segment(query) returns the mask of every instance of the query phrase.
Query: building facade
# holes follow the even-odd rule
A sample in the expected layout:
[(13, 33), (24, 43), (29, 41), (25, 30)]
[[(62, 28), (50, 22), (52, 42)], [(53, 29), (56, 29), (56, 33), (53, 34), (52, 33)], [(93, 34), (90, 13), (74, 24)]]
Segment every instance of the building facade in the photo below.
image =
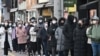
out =
[(34, 17), (37, 18), (37, 15), (36, 10), (37, 12), (36, 8), (31, 8), (37, 4), (37, 0), (26, 0), (27, 5), (26, 6), (26, 10), (27, 14), (26, 17), (28, 20), (27, 20), (28, 22), (30, 18)]
[(6, 20), (10, 20), (10, 12), (11, 4), (11, 0), (2, 0), (2, 21)]
[(17, 9), (18, 11), (18, 4), (17, 0), (11, 0), (11, 4), (10, 15), (10, 20), (13, 22), (17, 21), (14, 19), (17, 19), (18, 13)]

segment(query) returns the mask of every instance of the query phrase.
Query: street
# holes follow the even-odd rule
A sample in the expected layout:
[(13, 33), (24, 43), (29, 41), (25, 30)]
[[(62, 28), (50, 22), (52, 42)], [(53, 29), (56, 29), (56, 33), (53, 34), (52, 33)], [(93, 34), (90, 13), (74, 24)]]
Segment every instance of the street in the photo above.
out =
[[(13, 52), (9, 52), (9, 55), (7, 56), (29, 56), (26, 54), (21, 54)], [(0, 56), (3, 56), (3, 50), (0, 49)]]

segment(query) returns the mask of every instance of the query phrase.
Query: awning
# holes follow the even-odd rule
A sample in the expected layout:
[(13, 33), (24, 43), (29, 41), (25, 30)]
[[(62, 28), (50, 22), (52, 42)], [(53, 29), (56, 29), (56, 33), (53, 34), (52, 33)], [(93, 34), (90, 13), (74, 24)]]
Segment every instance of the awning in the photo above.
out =
[(33, 5), (33, 9), (42, 8), (45, 6), (46, 7), (53, 7), (54, 5), (55, 4), (48, 3), (46, 4), (38, 4), (34, 6)]
[(14, 8), (9, 10), (11, 11), (9, 12), (14, 12), (18, 10), (18, 8)]
[(97, 8), (98, 4), (98, 0), (94, 1), (93, 1), (86, 4), (81, 5), (79, 8), (80, 10), (83, 9), (93, 9)]
[(38, 4), (34, 6), (33, 5), (33, 9), (41, 8), (45, 5), (43, 4)]
[(53, 7), (55, 5), (51, 3), (47, 3), (46, 6), (47, 7)]

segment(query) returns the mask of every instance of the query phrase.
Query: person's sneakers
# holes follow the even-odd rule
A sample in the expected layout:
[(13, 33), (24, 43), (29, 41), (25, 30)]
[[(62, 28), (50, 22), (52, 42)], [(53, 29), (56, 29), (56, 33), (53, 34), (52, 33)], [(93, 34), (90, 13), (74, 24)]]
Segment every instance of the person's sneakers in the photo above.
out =
[(37, 55), (40, 56), (42, 55)]

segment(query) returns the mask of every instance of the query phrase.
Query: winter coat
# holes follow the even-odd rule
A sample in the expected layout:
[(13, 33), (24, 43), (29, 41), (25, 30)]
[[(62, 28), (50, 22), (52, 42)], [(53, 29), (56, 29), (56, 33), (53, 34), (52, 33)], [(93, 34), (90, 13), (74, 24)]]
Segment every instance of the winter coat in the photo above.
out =
[[(4, 27), (0, 27), (0, 33), (1, 37), (0, 35), (1, 39), (1, 48), (4, 48), (4, 44), (6, 36), (4, 35), (6, 35), (5, 32), (5, 28)], [(11, 38), (12, 32), (12, 28), (10, 26), (7, 31), (8, 33), (8, 41), (10, 48), (10, 50), (13, 50), (12, 41), (12, 36)]]
[(48, 34), (48, 27), (47, 29), (43, 28), (42, 28), (40, 32), (40, 36), (41, 36), (43, 42), (47, 42), (49, 37)]
[(77, 27), (74, 31), (73, 35), (74, 45), (74, 56), (86, 56), (87, 54), (87, 42), (86, 29), (85, 27), (79, 28), (81, 27)]
[(64, 51), (65, 50), (64, 45), (65, 38), (63, 32), (62, 33), (63, 27), (62, 28), (61, 26), (57, 28), (55, 32), (55, 36), (57, 40), (57, 51)]
[(96, 26), (96, 25), (91, 26), (87, 34), (88, 37), (91, 38), (92, 42), (95, 42), (100, 43), (100, 24)]
[(45, 26), (42, 24), (37, 24), (36, 28), (35, 26), (35, 30), (37, 33), (37, 38), (41, 38), (40, 33), (41, 29)]
[(16, 29), (16, 36), (18, 40), (18, 44), (25, 44), (27, 41), (27, 33), (25, 27), (22, 27), (21, 30), (18, 26)]
[(56, 48), (57, 42), (56, 38), (55, 37), (55, 32), (58, 26), (57, 24), (53, 25), (50, 26), (48, 31), (49, 37), (51, 40), (48, 41), (48, 48), (47, 46), (48, 50), (52, 50), (52, 47)]
[(74, 42), (73, 41), (73, 32), (75, 28), (76, 25), (73, 23), (69, 23), (71, 22), (66, 21), (63, 29), (63, 33), (65, 37), (65, 45), (64, 43), (65, 49), (73, 49)]
[(32, 42), (36, 42), (37, 41), (36, 32), (34, 30), (35, 27), (30, 27), (29, 34), (30, 32), (30, 41)]
[(13, 28), (12, 31), (12, 39), (16, 39), (16, 28)]

